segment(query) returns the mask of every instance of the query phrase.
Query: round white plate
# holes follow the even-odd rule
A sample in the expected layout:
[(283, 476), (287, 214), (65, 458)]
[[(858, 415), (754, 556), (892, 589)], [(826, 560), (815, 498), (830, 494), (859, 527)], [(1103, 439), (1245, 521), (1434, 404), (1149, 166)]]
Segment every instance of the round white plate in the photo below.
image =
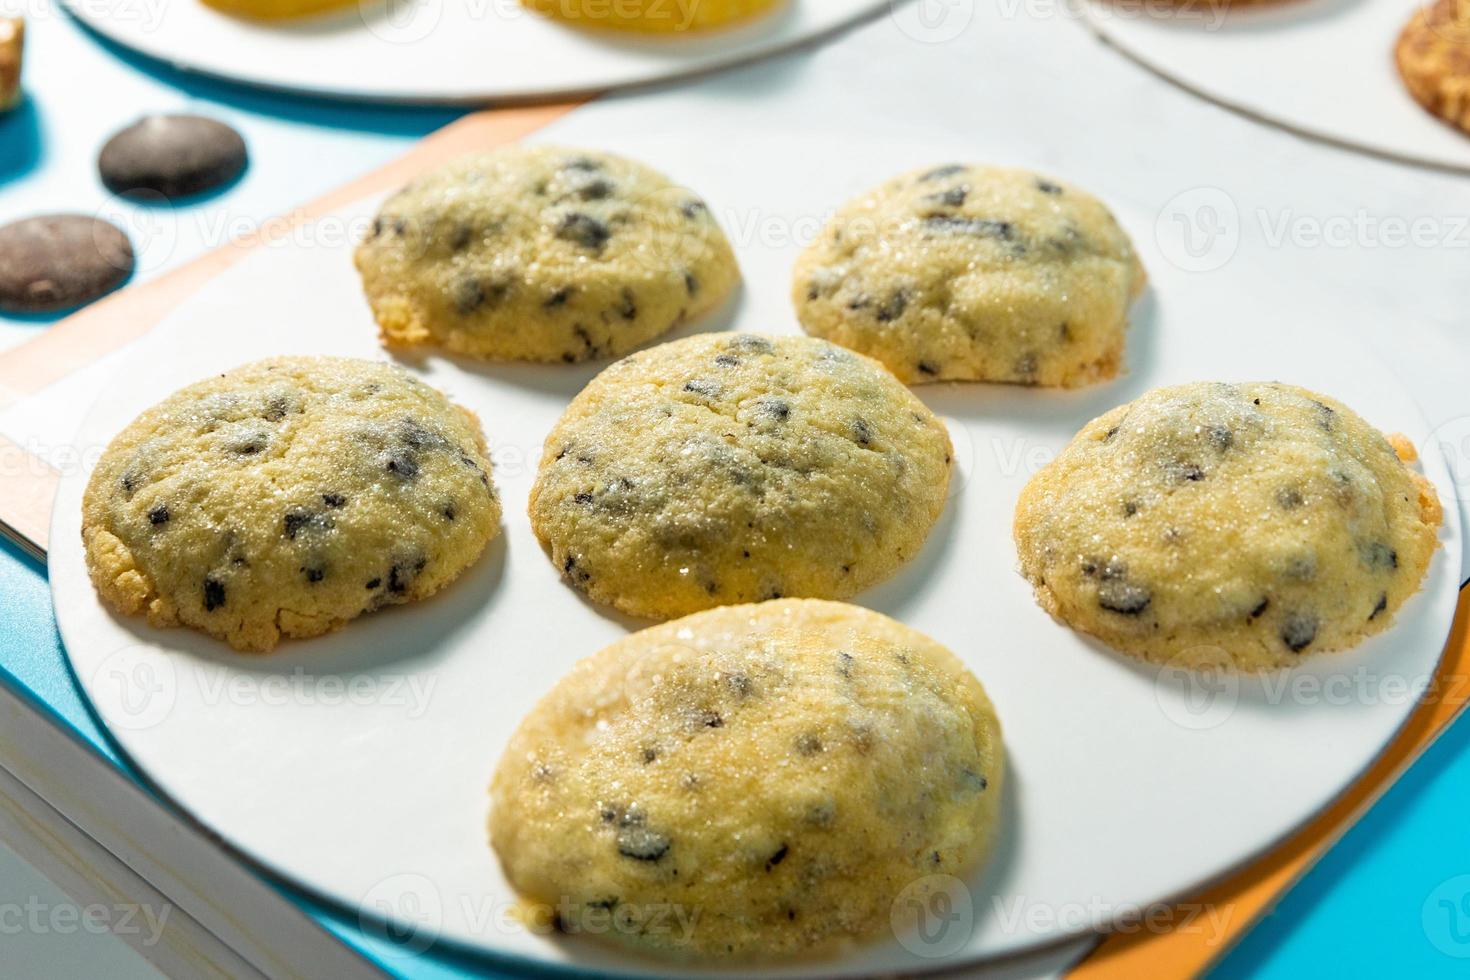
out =
[[(1207, 687), (1127, 661), (1047, 618), (1014, 568), (1010, 518), (1019, 488), (1088, 419), (1154, 385), (1194, 379), (1282, 378), (1344, 397), (1372, 422), (1422, 440), (1427, 428), (1410, 397), (1349, 339), (1358, 310), (1305, 294), (1295, 277), (1266, 277), (1243, 289), (1243, 262), (1202, 280), (1168, 263), (1149, 234), (1153, 213), (1119, 208), (1151, 271), (1154, 291), (1136, 308), (1126, 378), (1080, 393), (978, 385), (924, 386), (917, 392), (949, 422), (959, 458), (952, 500), (921, 553), (895, 577), (858, 599), (942, 640), (986, 683), (1005, 725), (1010, 767), (1004, 831), (994, 860), (968, 884), (969, 917), (927, 935), (869, 944), (832, 963), (790, 965), (770, 973), (859, 975), (941, 966), (1033, 948), (1188, 892), (1269, 846), (1332, 800), (1374, 759), (1414, 707), (1414, 691), (1433, 674), (1455, 608), (1459, 537), (1453, 508), (1423, 591), (1406, 604), (1392, 630), (1345, 654), (1307, 658), (1299, 670)], [(273, 872), (329, 899), (404, 923), (411, 947), (436, 939), (496, 954), (621, 972), (661, 969), (598, 944), (539, 936), (510, 916), (513, 897), (485, 841), (486, 783), (510, 731), (569, 665), (636, 625), (585, 603), (564, 585), (532, 535), (524, 507), (544, 433), (598, 367), (480, 366), (431, 356), (412, 368), (484, 419), (505, 504), (504, 532), (478, 565), (436, 599), (363, 617), (332, 636), (287, 645), (270, 657), (241, 656), (190, 630), (159, 631), (106, 612), (89, 584), (78, 534), (85, 469), (64, 476), (55, 513), (49, 566), (59, 626), (76, 674), (111, 735), (142, 771), (185, 810)], [(88, 460), (136, 413), (175, 387), (251, 359), (284, 353), (330, 353), (382, 358), (342, 233), (366, 225), (377, 201), (364, 201), (236, 264), (187, 301), (150, 335), (90, 412), (78, 446)], [(738, 175), (712, 148), (671, 135), (641, 142), (648, 162), (691, 178), (729, 229), (756, 215), (816, 227), (792, 202), (831, 204), (836, 161), (867, 159), (847, 142), (752, 142)], [(785, 287), (797, 243), (779, 234), (734, 234), (747, 289), (710, 327), (793, 331)], [(847, 178), (860, 187), (899, 167), (893, 146)], [(1450, 485), (1442, 457), (1427, 452), (1423, 468), (1446, 495)], [(793, 153), (810, 164), (794, 175), (786, 162)]]
[(524, 9), (517, 0), (360, 0), (360, 5), (296, 21), (257, 22), (225, 15), (196, 0), (63, 0), (70, 11), (88, 26), (112, 40), (180, 68), (271, 89), (346, 99), (445, 103), (558, 98), (681, 77), (747, 62), (823, 38), (902, 0), (783, 0), (769, 13), (726, 29), (669, 37), (572, 27)]
[(1223, 12), (1200, 0), (1169, 3), (1144, 0), (1079, 0), (1089, 22), (1111, 43), (1140, 62), (1191, 91), (1258, 118), (1332, 142), (1392, 158), (1470, 172), (1470, 137), (1431, 116), (1410, 97), (1395, 68), (1393, 53), (1400, 32), (1413, 13), (1428, 0), (1267, 0), (1258, 6)]

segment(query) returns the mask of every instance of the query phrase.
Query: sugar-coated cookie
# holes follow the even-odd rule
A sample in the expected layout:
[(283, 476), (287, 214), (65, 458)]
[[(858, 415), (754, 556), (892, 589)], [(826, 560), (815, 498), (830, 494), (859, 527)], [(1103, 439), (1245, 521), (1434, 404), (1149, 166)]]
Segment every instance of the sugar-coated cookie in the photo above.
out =
[(804, 330), (879, 359), (907, 384), (956, 379), (1054, 386), (1081, 386), (1115, 377), (1121, 366), (1129, 303), (1143, 288), (1146, 276), (1127, 235), (1102, 202), (1074, 186), (1023, 170), (953, 163), (904, 173), (844, 205), (797, 260), (792, 299)]
[(548, 437), (529, 507), (534, 529), (568, 582), (591, 598), (640, 617), (667, 618), (718, 605), (790, 596), (843, 599), (878, 581), (916, 554), (946, 502), (952, 447), (943, 423), (878, 363), (833, 344), (807, 337), (717, 333), (698, 335), (634, 354), (605, 369), (576, 397)]
[(701, 199), (642, 164), (610, 154), (556, 147), (516, 145), (458, 160), (422, 176), (386, 202), (356, 252), (356, 263), (385, 343), (395, 346), (430, 345), (486, 359), (570, 362), (620, 355), (722, 304), (738, 281), (738, 270), (729, 243)]
[(996, 833), (1005, 764), (1000, 725), (980, 683), (947, 648), (885, 616), (846, 604), (811, 600), (782, 600), (714, 609), (632, 634), (577, 664), (524, 719), (504, 752), (492, 785), (491, 840), (512, 885), (531, 902), (549, 906), (567, 931), (607, 934), (644, 949), (704, 957), (782, 956), (821, 948), (837, 940), (867, 938), (888, 928), (894, 902), (902, 895), (924, 901), (937, 876), (964, 875), (985, 855)]
[(1154, 390), (1091, 421), (1056, 458), (1029, 481), (1017, 505), (1014, 528), (1022, 572), (1034, 587), (1040, 605), (1060, 620), (1138, 658), (1188, 667), (1263, 670), (1296, 664), (1304, 654), (1348, 648), (1389, 625), (1400, 605), (1419, 588), (1436, 545), (1442, 510), (1431, 484), (1405, 464), (1414, 454), (1400, 436), (1397, 447), (1341, 403), (1302, 389), (1277, 383), (1196, 383)]
[(382, 605), (417, 600), (437, 591), (470, 565), (498, 531), (500, 510), (478, 421), (427, 384), (386, 364), (339, 358), (286, 357), (256, 362), (180, 390), (135, 419), (108, 445), (88, 483), (83, 505), (83, 537), (92, 581), (107, 604), (123, 614), (145, 614), (155, 626), (188, 625), (248, 651), (270, 651), (281, 638), (320, 635)]

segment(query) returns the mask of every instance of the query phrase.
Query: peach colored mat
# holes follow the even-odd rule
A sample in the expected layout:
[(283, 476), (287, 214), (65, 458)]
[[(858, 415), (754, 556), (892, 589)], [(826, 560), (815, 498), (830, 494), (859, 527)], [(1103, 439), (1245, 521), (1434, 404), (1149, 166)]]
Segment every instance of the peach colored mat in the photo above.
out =
[[(1195, 976), (1209, 967), (1279, 900), (1432, 743), (1470, 700), (1470, 603), (1462, 598), (1445, 654), (1430, 692), (1383, 755), (1341, 798), (1274, 850), (1174, 908), (1157, 910), (1142, 923), (1104, 935), (1098, 947), (1069, 973), (1078, 980), (1147, 976), (1178, 977)], [(481, 112), (465, 117), (420, 142), (403, 157), (265, 225), (257, 233), (227, 245), (149, 283), (116, 293), (44, 331), (40, 336), (0, 356), (0, 407), (23, 399), (141, 336), (189, 295), (255, 247), (361, 197), (396, 187), (423, 169), (458, 153), (513, 142), (575, 108), (573, 104)], [(0, 460), (17, 465), (0, 465), (0, 528), (38, 557), (43, 557), (57, 473), (13, 443), (0, 436)]]

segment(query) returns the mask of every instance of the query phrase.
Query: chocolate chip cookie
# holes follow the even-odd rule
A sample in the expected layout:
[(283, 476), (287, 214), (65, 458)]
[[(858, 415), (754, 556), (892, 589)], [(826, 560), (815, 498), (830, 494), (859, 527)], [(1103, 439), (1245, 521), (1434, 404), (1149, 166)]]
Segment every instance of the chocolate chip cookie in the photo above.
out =
[(1146, 277), (1127, 235), (1102, 202), (1074, 186), (1023, 170), (953, 163), (917, 170), (895, 178), (843, 206), (796, 262), (792, 299), (804, 330), (877, 358), (906, 383), (970, 380), (1073, 387), (1113, 378), (1120, 370), (1129, 303), (1142, 291)]
[(634, 354), (605, 369), (576, 397), (548, 437), (529, 506), (533, 527), (567, 582), (593, 599), (637, 616), (667, 618), (718, 605), (790, 596), (843, 599), (878, 581), (916, 554), (945, 504), (951, 468), (951, 443), (943, 423), (880, 365), (860, 355), (813, 337), (701, 334)]
[(356, 253), (356, 263), (385, 344), (396, 346), (430, 345), (486, 359), (570, 362), (617, 356), (722, 304), (739, 277), (732, 250), (703, 200), (644, 165), (609, 154), (544, 146), (514, 146), (458, 160), (417, 180), (386, 202)]
[(184, 388), (142, 414), (108, 445), (90, 479), (83, 502), (83, 535), (91, 578), (104, 601), (121, 614), (145, 614), (154, 626), (188, 625), (246, 651), (269, 651), (283, 638), (322, 634), (383, 605), (418, 600), (440, 589), (470, 565), (498, 531), (500, 508), (477, 419), (422, 382), (389, 365), (349, 359), (293, 357), (256, 362)]
[(1033, 585), (1039, 604), (1058, 619), (1140, 659), (1191, 667), (1233, 666), (1250, 672), (1290, 666), (1309, 653), (1345, 649), (1388, 626), (1401, 604), (1419, 588), (1436, 545), (1442, 510), (1432, 485), (1406, 465), (1414, 453), (1402, 436), (1389, 440), (1340, 403), (1300, 388), (1276, 383), (1197, 383), (1157, 389), (1090, 422), (1059, 455), (1027, 484), (1017, 505), (1014, 528), (1022, 572)]
[(491, 840), (512, 885), (532, 902), (550, 906), (567, 932), (598, 932), (647, 950), (720, 958), (791, 955), (885, 932), (899, 895), (923, 901), (934, 876), (964, 875), (987, 853), (997, 828), (1005, 765), (1000, 725), (980, 683), (947, 648), (885, 616), (838, 602), (783, 600), (711, 610), (632, 634), (577, 664), (524, 719), (502, 756), (492, 787)]

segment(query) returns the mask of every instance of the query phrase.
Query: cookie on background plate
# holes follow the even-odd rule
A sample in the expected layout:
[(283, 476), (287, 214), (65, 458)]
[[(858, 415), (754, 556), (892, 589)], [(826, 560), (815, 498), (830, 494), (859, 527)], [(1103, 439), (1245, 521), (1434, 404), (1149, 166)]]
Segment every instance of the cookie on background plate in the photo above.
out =
[(1438, 0), (1415, 13), (1401, 33), (1395, 49), (1395, 59), (1401, 78), (1413, 98), (1429, 112), (1460, 129), (1470, 132), (1470, 0)]
[(382, 605), (419, 600), (444, 587), (474, 561), (499, 530), (500, 507), (478, 421), (432, 387), (390, 365), (342, 358), (283, 357), (249, 364), (178, 391), (134, 420), (108, 445), (88, 483), (83, 502), (83, 536), (91, 579), (105, 602), (122, 614), (145, 614), (154, 626), (188, 625), (246, 651), (269, 651), (284, 637), (308, 637), (327, 632)]
[(20, 81), (25, 39), (25, 20), (20, 17), (0, 15), (0, 114), (12, 109), (19, 104), (22, 93)]
[[(229, 15), (264, 21), (311, 17), (341, 8), (354, 5), (354, 0), (201, 0), (205, 5)], [(350, 29), (361, 25), (347, 25)]]
[(951, 441), (942, 421), (879, 364), (838, 346), (809, 337), (716, 333), (696, 335), (631, 355), (605, 369), (577, 396), (549, 435), (528, 506), (533, 528), (567, 581), (590, 598), (639, 617), (668, 618), (719, 605), (791, 596), (843, 599), (883, 579), (917, 553), (945, 504), (952, 463)]
[(1431, 483), (1405, 465), (1415, 457), (1404, 437), (1386, 438), (1341, 403), (1300, 388), (1276, 383), (1195, 383), (1153, 390), (1089, 423), (1058, 456), (1031, 479), (1018, 500), (1014, 528), (1021, 568), (1042, 607), (1063, 622), (1138, 658), (1185, 667), (1266, 670), (1297, 664), (1307, 654), (1348, 648), (1388, 626), (1401, 604), (1420, 587), (1436, 544), (1442, 509)]
[(778, 5), (782, 0), (621, 0), (617, 3), (607, 3), (600, 0), (522, 0), (528, 8), (575, 26), (658, 34), (681, 34), (705, 31), (753, 18)]
[[(928, 887), (976, 867), (996, 836), (1005, 765), (1000, 723), (980, 683), (947, 648), (891, 619), (855, 606), (815, 600), (784, 600), (716, 609), (634, 633), (578, 663), (525, 717), (502, 755), (492, 786), (491, 841), (511, 884), (531, 903), (551, 906), (568, 932), (597, 932), (651, 951), (717, 958), (791, 955), (885, 932), (899, 896), (926, 901)], [(680, 913), (657, 920), (663, 928), (639, 928), (660, 910)], [(611, 920), (627, 927), (593, 927)]]
[(413, 181), (384, 204), (354, 258), (385, 344), (406, 347), (426, 345), (485, 359), (569, 362), (618, 356), (723, 304), (740, 275), (730, 245), (702, 199), (647, 166), (612, 154), (547, 146), (512, 146), (456, 160)]
[(1111, 379), (1121, 370), (1129, 303), (1144, 289), (1145, 273), (1127, 235), (1102, 202), (1074, 186), (1024, 170), (952, 163), (913, 171), (890, 180), (842, 206), (796, 263), (792, 296), (803, 330), (877, 358), (906, 383), (965, 380), (1073, 387)]

